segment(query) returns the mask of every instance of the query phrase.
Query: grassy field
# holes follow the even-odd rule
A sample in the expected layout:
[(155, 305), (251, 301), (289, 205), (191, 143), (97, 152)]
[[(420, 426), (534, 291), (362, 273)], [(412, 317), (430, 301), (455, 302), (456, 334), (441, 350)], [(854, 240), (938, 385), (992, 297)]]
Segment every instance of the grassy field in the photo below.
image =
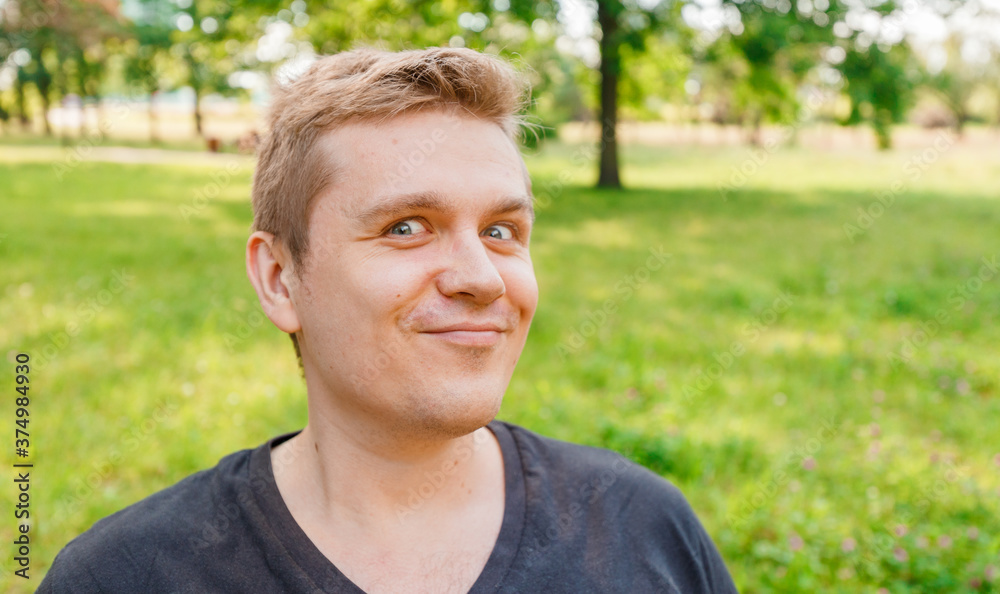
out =
[[(623, 177), (630, 189), (618, 192), (592, 190), (593, 160), (586, 147), (552, 144), (527, 158), (539, 204), (532, 249), (542, 297), (528, 342), (500, 416), (553, 437), (616, 449), (669, 478), (683, 490), (713, 536), (742, 592), (985, 592), (1000, 590), (1000, 270), (1000, 151), (970, 150), (945, 138), (920, 150), (835, 152), (625, 148)], [(248, 165), (67, 164), (57, 149), (37, 151), (37, 160), (0, 145), (0, 253), (3, 263), (0, 340), (6, 353), (6, 439), (13, 440), (14, 357), (19, 351), (32, 355), (30, 421), (32, 460), (32, 581), (13, 577), (11, 545), (4, 554), (0, 591), (32, 591), (59, 549), (96, 520), (238, 450), (303, 426), (306, 396), (289, 340), (264, 319), (243, 270), (243, 248), (250, 221)], [(13, 476), (0, 493), (0, 541), (15, 539)], [(17, 461), (10, 446), (3, 453), (8, 465)]]

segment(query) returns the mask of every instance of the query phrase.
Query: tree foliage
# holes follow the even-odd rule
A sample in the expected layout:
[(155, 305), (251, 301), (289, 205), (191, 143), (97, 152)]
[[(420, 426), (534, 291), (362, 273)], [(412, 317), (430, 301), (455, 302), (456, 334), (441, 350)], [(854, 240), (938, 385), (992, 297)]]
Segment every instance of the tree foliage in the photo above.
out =
[[(261, 80), (293, 61), (367, 45), (393, 50), (440, 45), (463, 46), (503, 55), (529, 73), (533, 88), (532, 112), (547, 130), (570, 119), (596, 118), (601, 126), (598, 185), (619, 187), (617, 139), (619, 112), (638, 119), (658, 119), (669, 102), (702, 121), (707, 107), (714, 122), (742, 124), (750, 142), (758, 143), (764, 124), (789, 124), (802, 117), (801, 100), (806, 90), (821, 87), (828, 96), (845, 98), (849, 105), (843, 124), (871, 124), (882, 147), (891, 146), (891, 127), (905, 118), (918, 86), (929, 87), (952, 112), (958, 130), (970, 117), (969, 103), (975, 91), (993, 87), (1000, 102), (1000, 71), (995, 60), (972, 67), (961, 58), (956, 40), (945, 69), (931, 74), (917, 61), (905, 35), (892, 35), (910, 15), (915, 1), (944, 15), (987, 15), (991, 10), (985, 1), (892, 0), (591, 0), (583, 5), (590, 12), (592, 39), (567, 43), (565, 9), (558, 0), (363, 0), (354, 3), (323, 0), (133, 0), (120, 4), (112, 0), (0, 0), (0, 92), (0, 120), (14, 113), (26, 123), (34, 103), (43, 115), (66, 94), (79, 94), (85, 104), (99, 106), (101, 94), (125, 84), (149, 99), (150, 135), (156, 140), (155, 100), (159, 93), (185, 86), (193, 90), (195, 128), (203, 135), (202, 100), (207, 94), (239, 94), (249, 72)], [(598, 57), (573, 55), (566, 47), (586, 42), (599, 51)]]
[(911, 70), (907, 67), (912, 55), (905, 46), (898, 45), (885, 49), (875, 46), (865, 51), (853, 48), (846, 52), (846, 57), (840, 67), (846, 81), (845, 90), (851, 102), (851, 111), (846, 123), (851, 124), (870, 122), (874, 129), (879, 149), (891, 148), (891, 126), (901, 121), (912, 99), (913, 88)]

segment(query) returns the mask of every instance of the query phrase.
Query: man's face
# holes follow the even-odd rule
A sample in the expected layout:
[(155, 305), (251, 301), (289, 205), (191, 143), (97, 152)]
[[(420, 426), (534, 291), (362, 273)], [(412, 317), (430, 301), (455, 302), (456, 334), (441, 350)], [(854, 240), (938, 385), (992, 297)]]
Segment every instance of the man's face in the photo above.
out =
[(520, 153), (496, 124), (440, 110), (429, 110), (396, 117), (379, 124), (358, 121), (328, 133), (319, 141), (337, 166), (338, 176), (317, 198), (309, 220), (309, 244), (300, 287), (291, 297), (302, 329), (299, 340), (309, 389), (331, 398), (321, 406), (342, 419), (364, 419), (398, 432), (454, 437), (466, 434), (494, 419), (525, 341), (539, 295), (528, 248), (534, 213)]

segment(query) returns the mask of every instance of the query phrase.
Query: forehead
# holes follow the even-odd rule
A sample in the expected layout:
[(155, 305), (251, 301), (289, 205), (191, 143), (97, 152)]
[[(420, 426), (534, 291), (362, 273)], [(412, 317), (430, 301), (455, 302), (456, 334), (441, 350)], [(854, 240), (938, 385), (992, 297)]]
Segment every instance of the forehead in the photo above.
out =
[(392, 196), (431, 193), (444, 197), (452, 206), (473, 208), (484, 199), (492, 200), (502, 196), (530, 196), (530, 184), (524, 162), (514, 143), (497, 124), (463, 112), (434, 109), (400, 115), (381, 121), (355, 120), (324, 134), (319, 140), (319, 147), (335, 172), (328, 187), (318, 198), (323, 201), (335, 203), (343, 214), (350, 215)]

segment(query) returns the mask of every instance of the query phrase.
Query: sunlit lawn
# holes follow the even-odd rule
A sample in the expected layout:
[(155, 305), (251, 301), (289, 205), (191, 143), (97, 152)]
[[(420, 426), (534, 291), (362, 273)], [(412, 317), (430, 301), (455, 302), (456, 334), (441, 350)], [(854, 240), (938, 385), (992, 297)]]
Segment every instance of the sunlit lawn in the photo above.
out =
[[(722, 551), (741, 591), (920, 592), (990, 591), (1000, 587), (1000, 274), (983, 265), (1000, 256), (1000, 152), (970, 151), (958, 146), (933, 153), (819, 153), (793, 149), (750, 159), (747, 149), (626, 149), (623, 176), (630, 189), (618, 192), (590, 190), (593, 160), (579, 147), (552, 144), (528, 158), (540, 207), (532, 247), (542, 301), (500, 417), (559, 438), (618, 449), (680, 485)], [(59, 548), (98, 519), (215, 462), (226, 454), (300, 427), (305, 421), (305, 394), (289, 340), (262, 318), (242, 264), (250, 216), (248, 166), (226, 179), (221, 166), (126, 165), (85, 163), (55, 176), (52, 162), (0, 164), (2, 288), (0, 340), (7, 352), (5, 378), (12, 394), (14, 353), (29, 352), (37, 364), (31, 377), (33, 580), (3, 577), (0, 590), (33, 590)], [(741, 166), (752, 173), (742, 187), (719, 191)], [(0, 540), (12, 542), (16, 523), (6, 510)], [(0, 509), (12, 510), (14, 490), (0, 489)], [(14, 419), (12, 395), (2, 418)], [(880, 214), (859, 220), (859, 207)], [(898, 181), (894, 200), (884, 195)]]

